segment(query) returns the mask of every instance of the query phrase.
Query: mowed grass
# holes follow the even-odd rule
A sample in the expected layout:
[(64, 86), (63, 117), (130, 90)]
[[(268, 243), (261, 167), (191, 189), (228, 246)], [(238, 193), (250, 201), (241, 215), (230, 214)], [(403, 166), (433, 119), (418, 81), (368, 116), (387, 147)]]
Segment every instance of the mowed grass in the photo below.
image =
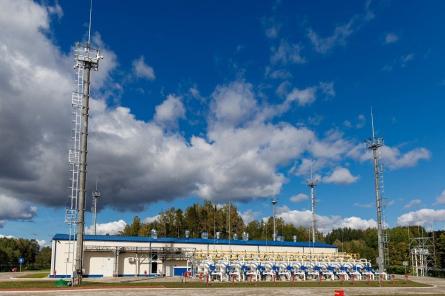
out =
[[(150, 288), (230, 288), (234, 287), (239, 288), (245, 288), (262, 287), (266, 288), (289, 287), (301, 288), (314, 287), (380, 287), (427, 287), (428, 285), (412, 281), (398, 280), (393, 281), (387, 281), (379, 283), (378, 281), (366, 282), (368, 281), (344, 281), (329, 281), (319, 282), (315, 281), (293, 282), (241, 282), (229, 283), (213, 282), (209, 283), (201, 282), (188, 282), (184, 283), (180, 282), (122, 282), (108, 283), (89, 281), (84, 281), (81, 287), (88, 288), (106, 288), (110, 287), (133, 288), (141, 288), (145, 287)], [(49, 289), (47, 288), (59, 289), (56, 285), (56, 281), (6, 281), (4, 282), (0, 282), (0, 289)]]
[(49, 273), (49, 271), (47, 272), (40, 272), (27, 274), (20, 276), (16, 277), (19, 278), (44, 278), (48, 277)]

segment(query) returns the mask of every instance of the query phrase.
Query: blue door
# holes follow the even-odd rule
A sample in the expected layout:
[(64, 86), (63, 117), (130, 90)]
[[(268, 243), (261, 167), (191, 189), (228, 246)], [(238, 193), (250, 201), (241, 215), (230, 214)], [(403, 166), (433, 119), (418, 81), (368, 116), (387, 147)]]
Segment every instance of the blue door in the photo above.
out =
[(174, 276), (183, 276), (184, 274), (187, 270), (187, 268), (185, 267), (174, 267)]

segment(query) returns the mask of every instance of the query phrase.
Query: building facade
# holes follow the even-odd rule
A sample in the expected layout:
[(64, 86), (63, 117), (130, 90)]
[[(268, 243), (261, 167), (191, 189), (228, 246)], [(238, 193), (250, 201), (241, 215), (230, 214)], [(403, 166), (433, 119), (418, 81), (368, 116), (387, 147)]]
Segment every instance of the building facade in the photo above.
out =
[[(275, 241), (208, 239), (184, 238), (160, 238), (106, 235), (86, 235), (84, 245), (84, 277), (153, 276), (181, 276), (186, 271), (193, 271), (197, 261), (207, 258), (240, 258), (256, 258), (267, 256), (325, 256), (338, 256), (338, 250), (335, 246), (322, 243)], [(56, 234), (52, 239), (51, 277), (71, 277), (73, 266), (73, 260), (76, 241), (67, 234)]]

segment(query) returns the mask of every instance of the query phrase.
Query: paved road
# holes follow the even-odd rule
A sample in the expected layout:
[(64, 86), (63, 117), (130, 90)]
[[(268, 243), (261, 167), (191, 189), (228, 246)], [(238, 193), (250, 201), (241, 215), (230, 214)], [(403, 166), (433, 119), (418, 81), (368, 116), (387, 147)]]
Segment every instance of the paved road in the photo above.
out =
[[(108, 290), (69, 290), (39, 291), (29, 291), (15, 292), (11, 291), (5, 292), (0, 292), (0, 295), (35, 295), (39, 296), (44, 295), (95, 296), (125, 296), (129, 295), (170, 296), (212, 295), (234, 295), (238, 296), (257, 295), (271, 296), (278, 295), (334, 295), (335, 288), (232, 288), (190, 289), (192, 288), (184, 289), (140, 288), (123, 289), (113, 288)], [(445, 279), (423, 278), (416, 281), (433, 285), (433, 287), (405, 288), (363, 288), (359, 287), (351, 288), (345, 288), (345, 295), (426, 295), (430, 294), (439, 295), (445, 295)]]

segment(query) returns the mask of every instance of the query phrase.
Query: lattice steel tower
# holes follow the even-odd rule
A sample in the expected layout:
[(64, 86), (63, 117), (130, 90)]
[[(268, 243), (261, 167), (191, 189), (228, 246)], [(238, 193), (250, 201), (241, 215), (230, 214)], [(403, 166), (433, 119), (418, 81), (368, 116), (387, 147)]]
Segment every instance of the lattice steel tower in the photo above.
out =
[(383, 209), (383, 167), (380, 160), (380, 149), (384, 144), (383, 138), (376, 137), (375, 133), (374, 124), (373, 114), (371, 109), (372, 138), (367, 141), (367, 145), (368, 149), (372, 151), (373, 158), (374, 172), (374, 181), (376, 201), (377, 219), (378, 243), (378, 256), (377, 261), (379, 270), (379, 274), (385, 272), (385, 246), (386, 238), (384, 234)]
[(316, 224), (316, 202), (315, 189), (318, 183), (317, 179), (312, 176), (312, 167), (311, 169), (311, 175), (309, 180), (307, 180), (307, 185), (310, 189), (311, 199), (311, 206), (312, 220), (311, 229), (312, 243), (315, 243), (316, 239), (316, 233), (317, 229)]
[(98, 71), (99, 61), (103, 58), (100, 54), (100, 51), (91, 47), (91, 28), (92, 6), (92, 0), (90, 0), (88, 39), (86, 44), (77, 43), (74, 50), (75, 62), (74, 68), (76, 73), (74, 89), (72, 93), (72, 118), (71, 145), (68, 158), (71, 173), (70, 199), (69, 207), (66, 210), (65, 222), (69, 225), (70, 233), (70, 240), (75, 238), (76, 242), (75, 247), (71, 251), (71, 243), (68, 253), (67, 264), (71, 257), (75, 261), (73, 273), (73, 284), (76, 285), (80, 284), (82, 278), (83, 262), (83, 253), (85, 201), (86, 183), (88, 124), (90, 91), (90, 80), (91, 70)]

